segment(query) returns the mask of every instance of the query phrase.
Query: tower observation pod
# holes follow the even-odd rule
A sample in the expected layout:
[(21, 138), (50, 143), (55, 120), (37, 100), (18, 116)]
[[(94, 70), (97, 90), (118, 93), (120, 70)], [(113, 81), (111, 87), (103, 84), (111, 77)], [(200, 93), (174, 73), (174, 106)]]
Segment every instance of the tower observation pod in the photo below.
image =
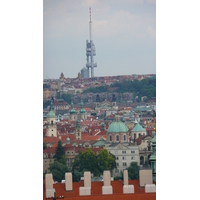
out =
[(97, 63), (95, 62), (94, 61), (94, 57), (96, 54), (95, 46), (92, 39), (92, 28), (91, 13), (91, 8), (89, 8), (90, 19), (89, 24), (89, 31), (90, 41), (86, 40), (86, 53), (87, 59), (86, 57), (87, 61), (86, 65), (87, 71), (87, 77), (90, 78), (89, 68), (91, 68), (91, 78), (94, 77), (94, 67), (97, 67)]

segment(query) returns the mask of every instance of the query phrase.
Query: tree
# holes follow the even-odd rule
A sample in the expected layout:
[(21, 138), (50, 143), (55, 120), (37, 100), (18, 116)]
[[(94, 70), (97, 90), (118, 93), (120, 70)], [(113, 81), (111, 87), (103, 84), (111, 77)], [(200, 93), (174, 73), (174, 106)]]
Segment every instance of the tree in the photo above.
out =
[[(76, 179), (77, 180), (75, 181), (80, 180), (80, 175), (83, 175), (84, 171), (89, 171), (95, 175), (95, 176), (99, 176), (100, 174), (98, 168), (97, 159), (95, 153), (88, 148), (83, 152), (80, 152), (80, 150), (77, 156), (76, 154), (74, 161), (72, 165), (72, 172), (74, 177), (74, 175), (79, 178), (76, 178), (74, 180)], [(79, 172), (80, 174), (77, 173)]]
[(46, 143), (43, 142), (43, 149), (47, 149), (47, 147)]
[(129, 177), (132, 179), (138, 179), (139, 177), (139, 168), (141, 167), (139, 167), (137, 162), (131, 162), (130, 166), (127, 168)]
[(43, 109), (47, 108), (51, 103), (51, 101), (49, 100), (45, 101), (43, 101)]
[(98, 167), (97, 163), (97, 159), (95, 153), (93, 151), (92, 152), (90, 148), (87, 148), (81, 155), (81, 160), (80, 158), (81, 164), (80, 162), (81, 166), (81, 171), (90, 171), (90, 172), (95, 174), (93, 175), (99, 175)]
[(67, 94), (63, 94), (62, 93), (61, 98), (65, 100), (64, 101), (70, 104), (71, 102), (71, 97), (72, 99), (71, 95)]
[(69, 170), (66, 164), (64, 164), (58, 161), (53, 162), (55, 163), (50, 164), (49, 171), (50, 169), (50, 171), (53, 175), (53, 179), (59, 182), (61, 182), (61, 180), (65, 179), (65, 173), (68, 172), (69, 172)]
[(61, 140), (59, 140), (56, 150), (55, 157), (57, 160), (58, 162), (62, 157), (63, 159), (63, 155), (65, 155), (65, 150), (61, 143)]
[(43, 84), (43, 89), (51, 87), (49, 85), (45, 84)]
[(97, 157), (98, 164), (99, 168), (99, 172), (102, 174), (104, 170), (111, 170), (115, 168), (116, 166), (115, 158), (111, 153), (110, 156), (107, 150), (108, 149), (101, 149)]

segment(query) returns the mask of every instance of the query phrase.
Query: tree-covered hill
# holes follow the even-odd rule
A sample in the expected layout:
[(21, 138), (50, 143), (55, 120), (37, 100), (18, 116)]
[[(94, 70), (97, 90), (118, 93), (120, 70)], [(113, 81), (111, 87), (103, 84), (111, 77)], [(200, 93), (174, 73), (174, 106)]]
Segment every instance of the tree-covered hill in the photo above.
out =
[(134, 96), (138, 96), (139, 98), (139, 99), (143, 96), (147, 96), (147, 100), (153, 97), (156, 97), (156, 78), (155, 77), (151, 78), (144, 79), (140, 81), (137, 80), (133, 81), (127, 80), (129, 81), (118, 82), (114, 83), (109, 86), (103, 86), (92, 88), (85, 89), (83, 93), (93, 93), (110, 92), (111, 89), (112, 91), (113, 92), (122, 93), (129, 92), (133, 92), (134, 94)]

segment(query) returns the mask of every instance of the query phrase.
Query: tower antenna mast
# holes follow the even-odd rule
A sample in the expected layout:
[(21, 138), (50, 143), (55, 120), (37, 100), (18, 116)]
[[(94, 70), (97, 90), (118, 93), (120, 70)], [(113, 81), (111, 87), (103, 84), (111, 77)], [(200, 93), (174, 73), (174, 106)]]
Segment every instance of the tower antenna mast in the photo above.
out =
[(92, 27), (91, 14), (91, 6), (89, 9), (90, 16), (89, 27), (90, 41), (92, 40)]

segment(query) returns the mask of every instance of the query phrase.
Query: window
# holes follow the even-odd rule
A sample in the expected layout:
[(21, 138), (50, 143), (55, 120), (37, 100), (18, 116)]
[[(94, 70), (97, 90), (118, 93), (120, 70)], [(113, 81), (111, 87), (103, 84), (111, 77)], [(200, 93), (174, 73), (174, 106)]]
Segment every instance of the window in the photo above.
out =
[(142, 133), (139, 133), (139, 138), (141, 134)]
[(126, 141), (126, 135), (124, 135), (124, 141)]
[(53, 120), (51, 120), (51, 125), (53, 125)]
[(116, 157), (116, 160), (119, 160), (119, 157)]
[(135, 157), (131, 157), (131, 160), (135, 160)]
[(134, 133), (134, 138), (136, 138), (136, 133)]
[(123, 166), (127, 166), (125, 161), (124, 163), (123, 161)]
[(48, 160), (45, 160), (45, 164), (47, 161)]
[(116, 166), (119, 166), (119, 163), (116, 163)]
[(119, 171), (119, 169), (115, 169), (115, 173), (118, 173)]
[(126, 151), (122, 151), (122, 154), (126, 154)]
[(110, 141), (112, 141), (112, 136), (110, 134)]
[(122, 157), (122, 160), (126, 160), (126, 157)]
[(116, 141), (119, 141), (119, 135), (116, 136)]
[(135, 153), (136, 152), (132, 150), (131, 153)]
[(118, 151), (113, 152), (116, 154), (118, 154)]

